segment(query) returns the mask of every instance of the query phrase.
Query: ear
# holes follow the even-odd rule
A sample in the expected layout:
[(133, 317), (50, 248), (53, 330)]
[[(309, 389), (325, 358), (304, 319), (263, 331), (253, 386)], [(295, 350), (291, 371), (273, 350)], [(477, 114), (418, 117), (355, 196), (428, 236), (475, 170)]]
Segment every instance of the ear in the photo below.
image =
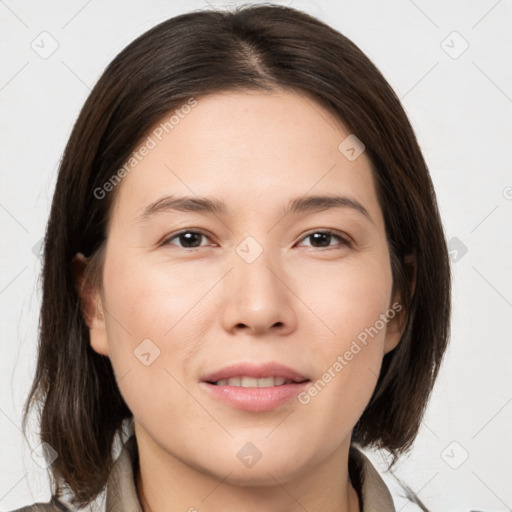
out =
[[(407, 313), (403, 304), (403, 300), (399, 290), (393, 296), (388, 313), (389, 320), (386, 327), (385, 348), (385, 353), (388, 353), (397, 347), (405, 330)], [(411, 292), (411, 298), (414, 294), (416, 285), (416, 258), (414, 254), (409, 254), (404, 259), (406, 270), (406, 277), (409, 283)]]
[(105, 317), (100, 291), (90, 282), (86, 278), (86, 267), (91, 263), (90, 259), (85, 257), (82, 253), (77, 253), (72, 260), (72, 266), (75, 285), (79, 298), (83, 317), (85, 322), (89, 329), (91, 347), (99, 354), (109, 356), (109, 348)]

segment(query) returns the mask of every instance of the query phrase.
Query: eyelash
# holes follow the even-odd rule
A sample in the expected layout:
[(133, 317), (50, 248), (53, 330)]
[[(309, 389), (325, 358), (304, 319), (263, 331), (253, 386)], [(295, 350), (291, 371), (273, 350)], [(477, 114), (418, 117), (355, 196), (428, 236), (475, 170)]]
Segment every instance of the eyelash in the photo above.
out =
[[(350, 248), (352, 247), (352, 242), (347, 236), (343, 236), (332, 230), (317, 230), (309, 233), (304, 236), (300, 241), (304, 240), (310, 237), (315, 234), (320, 234), (333, 236), (341, 240), (341, 245)], [(177, 245), (175, 244), (171, 244), (170, 241), (184, 234), (190, 233), (197, 234), (201, 235), (207, 238), (209, 238), (208, 234), (198, 231), (187, 229), (189, 230), (184, 230), (169, 236), (162, 241), (161, 245)], [(333, 246), (328, 246), (321, 248), (316, 248), (317, 251), (322, 251), (334, 249), (337, 247)], [(197, 247), (191, 248), (181, 247), (177, 246), (177, 247), (185, 250), (191, 252), (201, 248), (203, 247)]]

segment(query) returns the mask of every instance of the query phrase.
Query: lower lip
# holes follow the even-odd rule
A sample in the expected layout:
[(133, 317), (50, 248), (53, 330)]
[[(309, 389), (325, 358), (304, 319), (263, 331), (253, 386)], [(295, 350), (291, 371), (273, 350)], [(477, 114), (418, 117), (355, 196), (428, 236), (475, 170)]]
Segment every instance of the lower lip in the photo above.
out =
[(306, 381), (301, 383), (285, 384), (278, 386), (262, 388), (247, 388), (236, 386), (220, 386), (206, 382), (201, 382), (201, 386), (214, 397), (227, 404), (237, 409), (254, 412), (259, 412), (270, 411), (286, 403), (295, 397), (305, 388), (309, 381)]

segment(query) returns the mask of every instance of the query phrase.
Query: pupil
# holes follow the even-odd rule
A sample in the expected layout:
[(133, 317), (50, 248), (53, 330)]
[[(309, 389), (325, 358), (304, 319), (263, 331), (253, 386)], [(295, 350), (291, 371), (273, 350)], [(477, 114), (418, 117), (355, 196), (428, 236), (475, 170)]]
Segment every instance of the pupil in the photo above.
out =
[[(327, 233), (316, 233), (312, 235), (314, 241), (319, 242), (323, 244), (320, 246), (329, 246), (330, 237), (331, 235)], [(326, 243), (322, 243), (324, 242), (328, 242)]]
[[(198, 233), (184, 233), (180, 235), (180, 241), (185, 247), (189, 247), (192, 245), (188, 245), (195, 240), (193, 239), (196, 238), (195, 242), (199, 241), (199, 245), (197, 246), (200, 246), (200, 238), (202, 235)], [(197, 245), (193, 245), (194, 248)], [(185, 243), (182, 242), (185, 240)]]

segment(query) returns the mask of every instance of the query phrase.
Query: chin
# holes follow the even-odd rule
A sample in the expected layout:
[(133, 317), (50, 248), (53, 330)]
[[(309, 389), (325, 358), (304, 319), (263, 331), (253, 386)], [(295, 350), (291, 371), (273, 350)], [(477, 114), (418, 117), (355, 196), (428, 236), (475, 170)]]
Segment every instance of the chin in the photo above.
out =
[[(260, 459), (251, 466), (245, 466), (236, 455), (234, 459), (231, 456), (223, 460), (223, 463), (210, 468), (210, 472), (227, 483), (243, 487), (275, 486), (277, 482), (284, 483), (300, 476), (305, 470), (304, 466), (305, 460), (302, 464), (290, 457), (286, 457), (281, 461), (270, 455), (263, 454)], [(290, 453), (288, 450), (281, 450), (283, 454)]]

